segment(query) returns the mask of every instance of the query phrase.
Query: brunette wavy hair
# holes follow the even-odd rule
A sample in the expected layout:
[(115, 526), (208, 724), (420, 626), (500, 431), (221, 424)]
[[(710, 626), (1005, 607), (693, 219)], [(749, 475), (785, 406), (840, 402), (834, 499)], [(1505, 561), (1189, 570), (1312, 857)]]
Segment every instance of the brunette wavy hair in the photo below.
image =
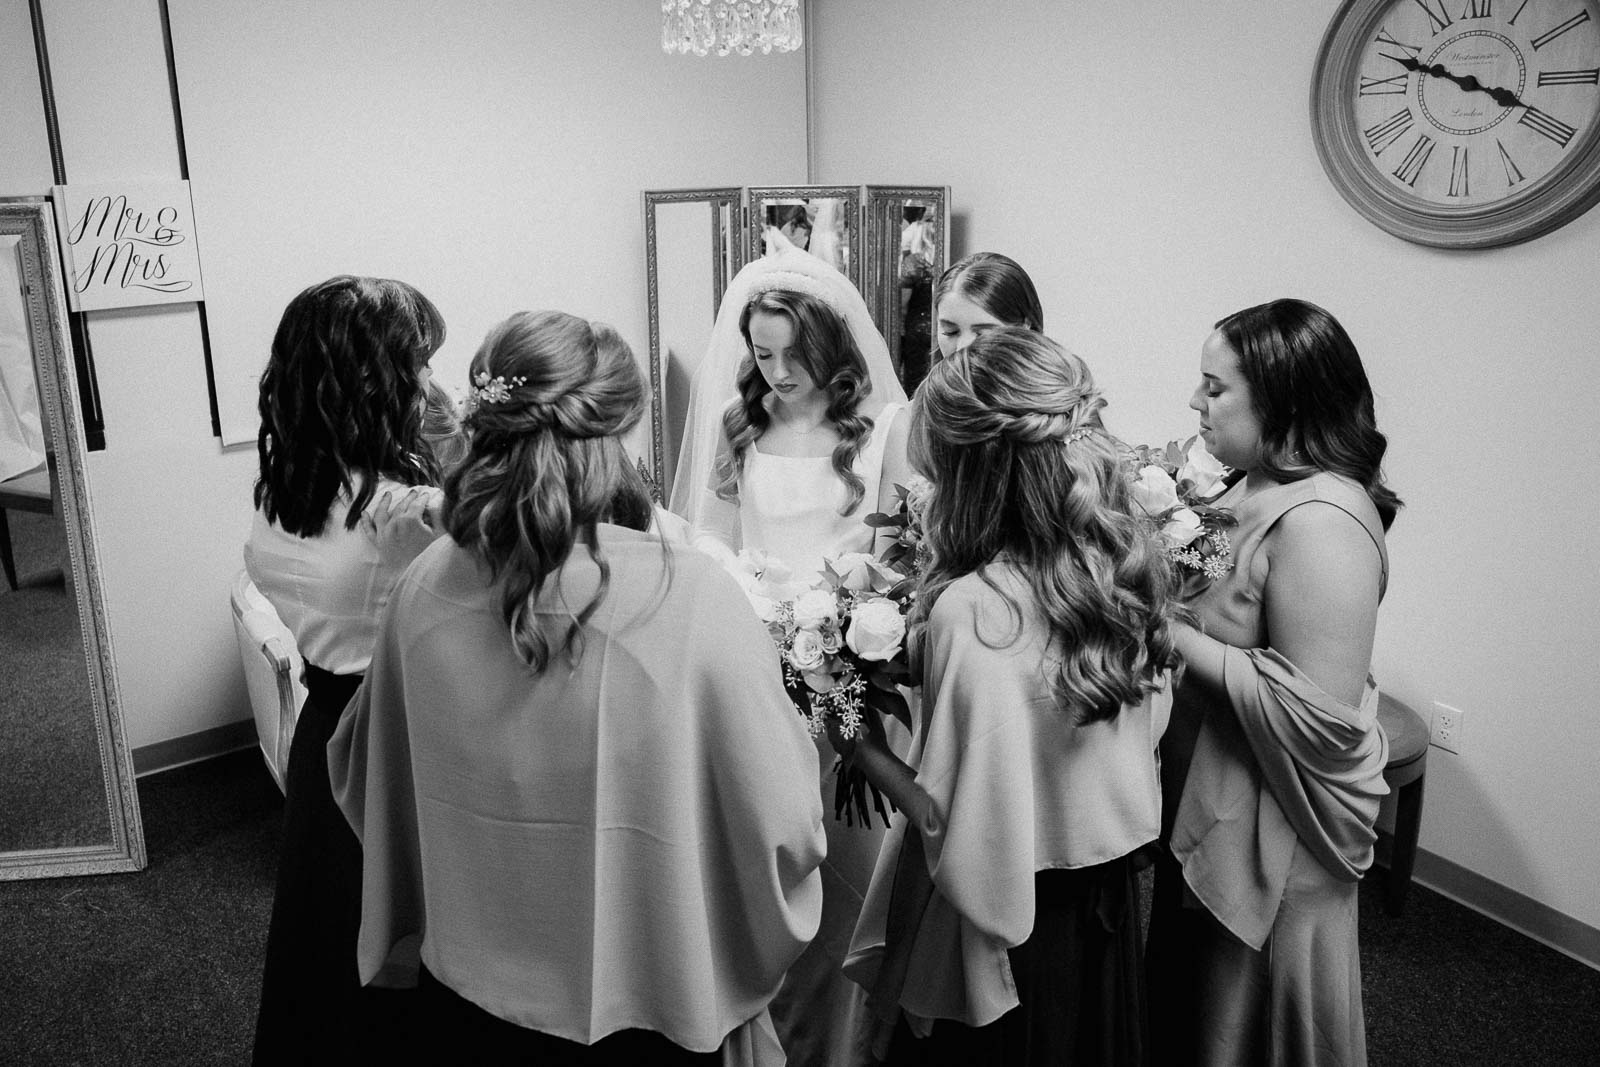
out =
[(1284, 298), (1235, 312), (1215, 324), (1239, 359), (1240, 369), (1250, 389), (1252, 407), (1261, 424), (1261, 452), (1257, 468), (1282, 481), (1297, 481), (1321, 470), (1345, 475), (1366, 489), (1387, 531), (1403, 502), (1385, 483), (1381, 469), (1388, 438), (1377, 429), (1373, 394), (1357, 349), (1340, 323), (1324, 309), (1303, 300)]
[(290, 302), (282, 315), (259, 386), (259, 471), (253, 493), (254, 505), (287, 532), (306, 537), (321, 535), (340, 494), (351, 494), (345, 528), (354, 529), (383, 477), (409, 485), (433, 484), (438, 478), (438, 466), (423, 439), (423, 368), (444, 341), (446, 325), (434, 304), (410, 285), (395, 280), (341, 275), (305, 289)]
[[(482, 560), (496, 577), (506, 575), (501, 611), (517, 656), (540, 672), (558, 650), (575, 660), (582, 654), (581, 630), (607, 594), (611, 571), (598, 542), (597, 527), (602, 521), (647, 530), (654, 512), (647, 488), (625, 451), (620, 437), (640, 421), (648, 389), (630, 347), (612, 328), (557, 311), (518, 313), (491, 329), (472, 361), (469, 380), (505, 386), (502, 398), (486, 399), (479, 388), (466, 420), (471, 439), (467, 455), (444, 481), (443, 525), (456, 542)], [(556, 640), (541, 627), (532, 607), (551, 575), (560, 569), (580, 542), (600, 569), (599, 587), (589, 603), (570, 615), (567, 629)]]
[(717, 495), (724, 500), (737, 501), (737, 484), (750, 449), (773, 421), (763, 401), (771, 390), (757, 365), (748, 325), (755, 314), (770, 314), (785, 317), (794, 329), (793, 355), (828, 398), (825, 415), (841, 437), (832, 455), (832, 467), (849, 492), (839, 514), (848, 516), (865, 498), (865, 481), (853, 470), (854, 461), (871, 433), (874, 420), (859, 414), (859, 408), (872, 389), (867, 363), (845, 320), (824, 300), (801, 291), (775, 289), (756, 294), (743, 309), (738, 323), (748, 350), (736, 377), (740, 401), (729, 406), (722, 419), (727, 449), (713, 469)]
[[(1014, 326), (985, 331), (960, 353), (935, 365), (919, 391), (911, 432), (911, 459), (934, 483), (924, 519), (933, 558), (911, 621), (923, 627), (939, 598), (953, 581), (973, 572), (1005, 596), (986, 569), (997, 561), (1009, 562), (1024, 577), (1061, 657), (1051, 667), (1056, 695), (1076, 722), (1108, 721), (1161, 685), (1180, 662), (1170, 625), (1180, 614), (1171, 568), (1133, 502), (1115, 442), (1101, 425), (1102, 399), (1083, 361), (1040, 333)], [(1007, 595), (1016, 618), (1019, 637), (1024, 610)]]
[(999, 253), (978, 252), (967, 255), (948, 268), (937, 281), (934, 294), (934, 310), (947, 294), (956, 293), (973, 302), (1003, 324), (1020, 326), (1043, 333), (1044, 316), (1041, 303), (1033, 282), (1024, 269), (1012, 259)]

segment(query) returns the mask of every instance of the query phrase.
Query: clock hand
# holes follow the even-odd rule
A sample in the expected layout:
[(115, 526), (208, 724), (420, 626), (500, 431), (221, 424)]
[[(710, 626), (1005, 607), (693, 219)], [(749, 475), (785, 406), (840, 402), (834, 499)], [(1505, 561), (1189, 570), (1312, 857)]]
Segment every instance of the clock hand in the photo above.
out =
[(1513, 91), (1504, 88), (1485, 86), (1473, 75), (1456, 75), (1441, 65), (1422, 63), (1414, 57), (1408, 56), (1403, 57), (1382, 53), (1386, 57), (1398, 63), (1407, 69), (1430, 76), (1452, 81), (1465, 91), (1480, 91), (1485, 93), (1495, 102), (1506, 108), (1525, 107)]

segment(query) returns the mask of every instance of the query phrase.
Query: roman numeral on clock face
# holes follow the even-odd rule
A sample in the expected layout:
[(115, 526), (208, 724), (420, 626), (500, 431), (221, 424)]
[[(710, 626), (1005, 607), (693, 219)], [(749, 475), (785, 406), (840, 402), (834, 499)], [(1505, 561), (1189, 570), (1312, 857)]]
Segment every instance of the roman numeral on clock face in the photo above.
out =
[(1533, 107), (1529, 107), (1519, 119), (1519, 124), (1527, 126), (1564, 148), (1576, 133), (1576, 128), (1562, 122)]
[[(1386, 45), (1409, 53), (1413, 58), (1421, 53), (1421, 46), (1409, 44), (1398, 40), (1386, 29), (1381, 29), (1375, 40), (1380, 45)], [(1385, 57), (1390, 54), (1385, 52)]]
[(1380, 95), (1404, 95), (1407, 89), (1409, 73), (1402, 73), (1389, 77), (1380, 78), (1361, 76), (1358, 91), (1358, 96)]
[(1492, 0), (1470, 0), (1459, 18), (1463, 20), (1487, 18), (1492, 16)]
[(1508, 21), (1508, 25), (1514, 26), (1518, 18), (1529, 3), (1529, 0), (1522, 0), (1516, 11)]
[(1496, 144), (1506, 177), (1508, 187), (1512, 187), (1523, 181), (1525, 177), (1512, 159), (1502, 143), (1497, 139)]
[(1380, 154), (1390, 145), (1410, 129), (1414, 121), (1414, 116), (1409, 108), (1404, 108), (1386, 119), (1368, 128), (1364, 132), (1373, 154)]
[(1396, 178), (1407, 185), (1414, 186), (1423, 168), (1427, 162), (1436, 144), (1428, 135), (1419, 133), (1418, 138), (1400, 164), (1393, 173)]
[(1468, 156), (1469, 152), (1467, 146), (1457, 145), (1452, 148), (1451, 172), (1449, 184), (1448, 195), (1453, 197), (1469, 196), (1468, 167)]
[(1536, 51), (1590, 19), (1589, 11), (1585, 9), (1538, 37), (1534, 38), (1530, 41), (1532, 48)]
[(1536, 84), (1541, 87), (1556, 85), (1593, 85), (1600, 84), (1600, 68), (1592, 68), (1562, 71), (1539, 71)]
[(1442, 0), (1413, 0), (1417, 5), (1423, 9), (1433, 24), (1435, 34), (1441, 32), (1450, 26), (1453, 21), (1445, 10)]

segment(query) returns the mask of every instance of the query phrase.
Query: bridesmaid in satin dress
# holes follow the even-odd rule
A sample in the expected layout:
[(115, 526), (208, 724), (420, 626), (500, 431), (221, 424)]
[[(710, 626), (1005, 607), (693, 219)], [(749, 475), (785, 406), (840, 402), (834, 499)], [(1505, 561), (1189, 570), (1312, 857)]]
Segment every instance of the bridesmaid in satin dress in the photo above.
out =
[(1178, 628), (1178, 642), (1187, 664), (1163, 747), (1164, 824), (1172, 855), (1159, 864), (1148, 959), (1156, 1033), (1163, 1040), (1157, 1063), (1362, 1065), (1366, 1061), (1357, 934), (1357, 885), (1370, 863), (1388, 745), (1376, 721), (1377, 689), (1369, 673), (1378, 609), (1389, 576), (1385, 532), (1401, 503), (1380, 472), (1387, 442), (1375, 423), (1373, 395), (1359, 356), (1345, 330), (1323, 308), (1286, 298), (1238, 312), (1220, 321), (1201, 347), (1201, 383), (1191, 399), (1207, 449), (1241, 475), (1216, 503), (1234, 512), (1233, 568), (1191, 602), (1200, 626)]
[(912, 460), (934, 483), (924, 517), (934, 561), (922, 584), (911, 623), (925, 627), (923, 694), (914, 745), (904, 762), (877, 737), (833, 743), (898, 807), (855, 932), (845, 971), (872, 991), (880, 1049), (891, 1064), (1138, 1064), (1145, 1061), (1145, 1006), (1134, 876), (1158, 840), (1160, 795), (1155, 750), (1171, 707), (1175, 589), (1168, 562), (1132, 504), (1117, 445), (1100, 422), (1103, 401), (1082, 361), (1035, 331), (997, 326), (933, 369), (921, 388), (911, 436)]

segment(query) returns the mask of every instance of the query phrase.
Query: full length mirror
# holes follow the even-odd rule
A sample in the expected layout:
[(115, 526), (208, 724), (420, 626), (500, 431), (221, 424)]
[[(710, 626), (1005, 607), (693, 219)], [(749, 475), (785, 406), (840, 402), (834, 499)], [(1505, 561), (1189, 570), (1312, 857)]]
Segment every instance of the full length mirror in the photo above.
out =
[(650, 462), (664, 499), (668, 498), (680, 447), (694, 373), (704, 353), (728, 279), (740, 266), (763, 254), (763, 235), (768, 226), (779, 230), (793, 244), (830, 263), (859, 288), (887, 345), (908, 395), (927, 372), (934, 349), (932, 296), (934, 284), (949, 262), (949, 188), (934, 186), (766, 186), (657, 191), (643, 193), (651, 382), (654, 390), (649, 449), (654, 457)]
[(730, 277), (742, 263), (742, 189), (734, 188), (679, 190), (643, 193), (649, 335), (649, 374), (653, 391), (648, 445), (650, 463), (663, 500), (669, 497), (693, 376), (709, 340), (716, 313)]
[(860, 189), (854, 186), (793, 186), (789, 187), (752, 187), (748, 191), (751, 226), (746, 238), (745, 263), (763, 254), (762, 235), (767, 225), (775, 226), (794, 244), (820, 258), (851, 279), (858, 289), (862, 287), (861, 262), (858, 250), (860, 227)]
[(12, 879), (135, 870), (144, 866), (145, 854), (129, 751), (125, 742), (96, 549), (95, 529), (85, 479), (85, 444), (67, 329), (67, 313), (50, 204), (42, 199), (0, 201), (0, 559), (5, 575), (0, 591), (0, 878)]
[(935, 283), (948, 265), (948, 190), (942, 187), (907, 187), (867, 186), (864, 205), (866, 244), (868, 258), (865, 294), (905, 390), (911, 395), (928, 371), (934, 349), (933, 320), (933, 294)]

